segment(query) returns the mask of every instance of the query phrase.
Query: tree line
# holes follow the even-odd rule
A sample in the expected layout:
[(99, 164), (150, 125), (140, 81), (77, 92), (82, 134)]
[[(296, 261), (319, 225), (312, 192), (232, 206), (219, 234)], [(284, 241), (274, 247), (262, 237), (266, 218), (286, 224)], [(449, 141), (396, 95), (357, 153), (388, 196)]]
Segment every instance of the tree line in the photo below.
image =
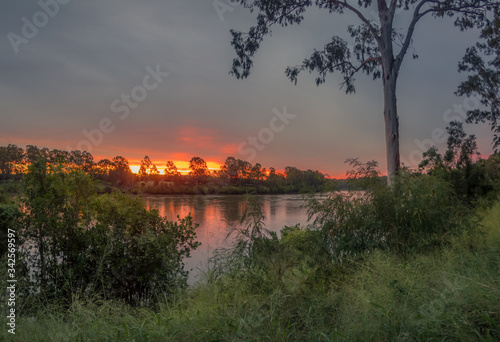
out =
[(49, 165), (55, 165), (62, 164), (84, 172), (109, 185), (131, 190), (158, 193), (189, 193), (193, 192), (216, 193), (242, 193), (246, 192), (283, 193), (322, 191), (331, 183), (328, 175), (316, 170), (302, 170), (288, 165), (281, 173), (271, 166), (268, 170), (259, 163), (252, 164), (247, 161), (228, 156), (219, 170), (210, 170), (205, 160), (199, 156), (192, 157), (189, 163), (189, 172), (185, 174), (181, 173), (173, 161), (169, 160), (165, 164), (163, 173), (159, 172), (159, 167), (147, 155), (141, 160), (138, 174), (133, 174), (128, 160), (122, 156), (116, 156), (111, 159), (103, 159), (96, 161), (91, 153), (79, 150), (69, 151), (55, 149), (41, 148), (28, 144), (25, 149), (14, 144), (10, 144), (6, 146), (0, 146), (0, 180), (20, 180), (27, 171), (29, 166), (41, 158)]

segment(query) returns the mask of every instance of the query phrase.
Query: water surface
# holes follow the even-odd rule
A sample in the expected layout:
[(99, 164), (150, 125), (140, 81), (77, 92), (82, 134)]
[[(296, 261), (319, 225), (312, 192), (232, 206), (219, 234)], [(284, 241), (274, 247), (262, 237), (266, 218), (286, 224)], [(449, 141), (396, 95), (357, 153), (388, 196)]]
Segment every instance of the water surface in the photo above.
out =
[[(186, 269), (191, 270), (189, 281), (192, 285), (198, 279), (202, 271), (207, 269), (209, 257), (213, 256), (214, 249), (222, 247), (228, 247), (231, 239), (226, 240), (227, 235), (235, 228), (241, 227), (240, 221), (245, 211), (247, 196), (243, 195), (144, 195), (146, 208), (157, 208), (161, 215), (165, 216), (170, 220), (175, 220), (178, 214), (181, 218), (191, 213), (193, 221), (199, 225), (196, 231), (198, 241), (203, 244), (196, 250), (192, 252), (191, 257), (186, 260)], [(307, 210), (304, 206), (305, 202), (302, 195), (254, 195), (255, 198), (260, 205), (266, 219), (265, 224), (267, 229), (278, 232), (286, 225), (291, 226), (299, 223), (304, 227), (307, 223)]]

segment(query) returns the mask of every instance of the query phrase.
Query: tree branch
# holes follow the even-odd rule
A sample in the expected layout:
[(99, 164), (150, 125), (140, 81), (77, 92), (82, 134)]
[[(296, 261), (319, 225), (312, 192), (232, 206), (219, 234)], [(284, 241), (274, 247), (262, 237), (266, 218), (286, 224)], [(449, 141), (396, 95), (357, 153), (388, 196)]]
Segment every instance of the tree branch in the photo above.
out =
[(431, 3), (437, 5), (444, 4), (438, 0), (422, 0), (416, 7), (413, 16), (413, 18), (408, 28), (404, 43), (402, 47), (400, 52), (396, 58), (395, 71), (398, 72), (401, 65), (403, 59), (406, 54), (411, 42), (415, 27), (419, 20), (426, 15), (430, 13), (448, 12), (451, 11), (458, 13), (473, 14), (478, 14), (472, 10), (477, 10), (485, 7), (491, 5), (495, 4), (495, 2), (489, 1), (485, 3), (482, 3), (478, 1), (474, 4), (466, 4), (459, 6), (437, 7), (432, 7), (428, 9), (421, 13), (419, 12), (425, 4)]
[(422, 17), (428, 13), (428, 10), (421, 14), (420, 11), (423, 6), (432, 0), (422, 0), (416, 7), (413, 16), (413, 18), (408, 28), (405, 40), (399, 53), (396, 58), (395, 67), (395, 72), (399, 71), (403, 59), (406, 54), (411, 42), (415, 27), (417, 23)]
[(389, 6), (391, 13), (395, 13), (396, 8), (397, 4), (397, 0), (391, 0), (390, 6)]
[(344, 76), (344, 80), (345, 81), (340, 84), (340, 89), (341, 89), (347, 84), (349, 88), (349, 83), (353, 80), (356, 73), (360, 70), (367, 64), (373, 61), (375, 61), (381, 64), (380, 58), (378, 57), (371, 57), (361, 63), (357, 68), (352, 65), (352, 63), (348, 62), (347, 63), (351, 68), (352, 69), (349, 76)]
[(379, 12), (382, 10), (383, 11), (384, 11), (388, 10), (386, 0), (377, 0)]
[(336, 4), (341, 6), (351, 11), (356, 14), (361, 21), (368, 27), (372, 35), (377, 42), (380, 48), (382, 46), (381, 41), (381, 39), (377, 32), (371, 23), (359, 10), (352, 6), (353, 5), (348, 4), (346, 0), (342, 1), (336, 0), (326, 0), (327, 3)]
[(354, 75), (356, 73), (361, 69), (367, 64), (372, 61), (375, 61), (381, 64), (380, 58), (378, 57), (371, 57), (361, 63), (357, 68), (354, 68), (354, 66), (352, 66), (354, 70), (353, 70), (352, 74)]

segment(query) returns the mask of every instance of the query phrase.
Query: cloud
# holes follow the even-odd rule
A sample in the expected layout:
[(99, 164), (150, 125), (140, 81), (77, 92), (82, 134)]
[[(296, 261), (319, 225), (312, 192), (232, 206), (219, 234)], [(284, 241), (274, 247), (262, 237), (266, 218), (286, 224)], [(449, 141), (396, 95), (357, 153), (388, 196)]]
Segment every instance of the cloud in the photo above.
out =
[(185, 126), (177, 128), (177, 140), (188, 145), (199, 147), (205, 149), (212, 149), (216, 148), (215, 140), (217, 139), (215, 130), (207, 128), (202, 128), (191, 126)]
[(236, 154), (237, 152), (238, 154), (238, 145), (236, 144), (228, 144), (221, 146), (219, 149), (220, 152), (225, 154), (226, 155), (231, 156)]

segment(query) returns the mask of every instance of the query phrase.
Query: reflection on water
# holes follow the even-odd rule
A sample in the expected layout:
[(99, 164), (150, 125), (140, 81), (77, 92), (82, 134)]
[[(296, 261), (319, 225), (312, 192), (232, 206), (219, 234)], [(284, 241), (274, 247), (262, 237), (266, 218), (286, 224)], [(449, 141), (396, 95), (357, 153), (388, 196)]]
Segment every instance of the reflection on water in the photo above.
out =
[[(197, 231), (197, 240), (203, 244), (196, 250), (186, 262), (186, 269), (191, 270), (189, 282), (194, 283), (201, 270), (207, 269), (208, 260), (213, 254), (213, 250), (220, 247), (225, 247), (230, 243), (224, 239), (232, 229), (240, 226), (240, 220), (244, 213), (246, 205), (246, 195), (144, 195), (146, 208), (157, 208), (161, 215), (165, 216), (170, 220), (176, 220), (177, 215), (183, 217), (191, 213), (195, 223), (199, 224)], [(307, 223), (307, 209), (303, 207), (305, 203), (301, 195), (254, 195), (260, 205), (266, 218), (265, 223), (267, 229), (278, 232), (286, 225), (294, 225), (299, 223), (304, 227)]]

